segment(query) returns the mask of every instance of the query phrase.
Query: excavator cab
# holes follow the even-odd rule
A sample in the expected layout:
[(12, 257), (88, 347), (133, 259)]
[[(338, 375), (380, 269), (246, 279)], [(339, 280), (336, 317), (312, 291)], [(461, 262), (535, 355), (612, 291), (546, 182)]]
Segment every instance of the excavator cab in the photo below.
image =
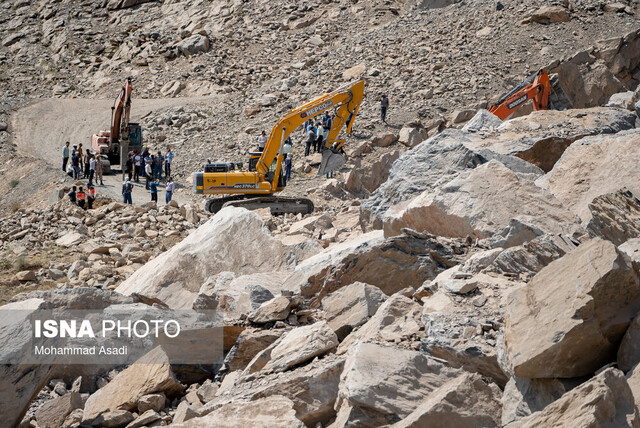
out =
[(550, 80), (546, 71), (543, 69), (530, 76), (521, 83), (498, 100), (498, 102), (489, 108), (489, 112), (504, 120), (528, 101), (532, 100), (534, 111), (541, 110), (547, 110), (549, 107), (549, 97), (551, 90)]

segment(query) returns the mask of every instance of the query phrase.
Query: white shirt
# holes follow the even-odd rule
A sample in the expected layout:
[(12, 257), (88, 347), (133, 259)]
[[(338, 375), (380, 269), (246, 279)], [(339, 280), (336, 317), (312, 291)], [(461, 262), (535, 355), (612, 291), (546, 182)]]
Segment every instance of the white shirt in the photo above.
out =
[(95, 170), (96, 161), (95, 158), (91, 158), (89, 164), (90, 166), (90, 170), (96, 171)]
[(258, 144), (259, 148), (263, 148), (265, 147), (267, 140), (268, 142), (268, 138), (267, 136), (263, 136), (261, 135), (258, 139)]
[(175, 182), (172, 181), (172, 182), (167, 183), (165, 188), (166, 192), (173, 192), (175, 188)]
[(135, 164), (136, 166), (140, 166), (141, 164), (141, 157), (140, 155), (136, 155), (134, 159), (135, 160)]

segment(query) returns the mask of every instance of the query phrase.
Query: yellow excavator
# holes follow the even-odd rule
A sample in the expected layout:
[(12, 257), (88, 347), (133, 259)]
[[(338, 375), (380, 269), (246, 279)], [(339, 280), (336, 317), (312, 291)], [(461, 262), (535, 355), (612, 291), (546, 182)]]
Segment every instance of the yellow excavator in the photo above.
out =
[(270, 208), (272, 214), (295, 213), (309, 214), (314, 208), (312, 201), (306, 198), (275, 196), (273, 194), (284, 190), (285, 186), (283, 162), (285, 157), (283, 151), (286, 139), (298, 126), (330, 109), (334, 108), (335, 116), (325, 141), (318, 176), (336, 169), (344, 164), (346, 158), (340, 153), (344, 140), (337, 137), (344, 127), (346, 134), (350, 133), (364, 95), (364, 80), (358, 80), (336, 89), (292, 110), (274, 125), (263, 150), (250, 153), (249, 165), (248, 169), (243, 169), (242, 163), (226, 162), (218, 162), (205, 164), (203, 170), (193, 174), (193, 185), (195, 194), (216, 195), (227, 195), (222, 197), (207, 200), (204, 207), (213, 214), (226, 206), (244, 207), (251, 210), (261, 208)]

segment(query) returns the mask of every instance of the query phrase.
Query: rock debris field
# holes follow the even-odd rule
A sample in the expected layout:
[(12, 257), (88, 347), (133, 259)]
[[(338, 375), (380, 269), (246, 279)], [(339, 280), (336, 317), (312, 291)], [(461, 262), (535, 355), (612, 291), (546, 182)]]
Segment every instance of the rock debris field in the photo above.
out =
[[(0, 3), (0, 318), (0, 425), (19, 428), (134, 427), (581, 427), (640, 427), (640, 85), (640, 31), (638, 2), (559, 1), (543, 2), (364, 0), (273, 1), (15, 0)], [(294, 130), (293, 176), (283, 195), (310, 197), (316, 208), (310, 215), (272, 215), (269, 210), (226, 207), (214, 215), (203, 210), (203, 199), (192, 193), (191, 175), (208, 160), (246, 161), (260, 134), (289, 110), (357, 77), (366, 80), (366, 97), (345, 147), (348, 162), (331, 178), (315, 177), (321, 155), (302, 156), (302, 131)], [(220, 354), (205, 364), (177, 363), (171, 340), (149, 341), (137, 361), (70, 364), (64, 360), (5, 362), (32, 349), (31, 316), (39, 311), (81, 309), (107, 314), (148, 312), (166, 317), (215, 311), (219, 324), (193, 329), (221, 339), (216, 349), (196, 349), (201, 355)], [(65, 196), (73, 181), (60, 170), (60, 150), (65, 141), (89, 143), (90, 135), (109, 126), (111, 103), (125, 77), (133, 77), (132, 119), (142, 125), (145, 147), (175, 152), (176, 201), (153, 203), (139, 185), (133, 206), (120, 203), (119, 176), (108, 176), (91, 210), (80, 209)], [(503, 122), (487, 110), (501, 95), (543, 67), (552, 77), (551, 109), (535, 111), (527, 105)], [(383, 92), (391, 98), (387, 124), (380, 120), (378, 99)]]

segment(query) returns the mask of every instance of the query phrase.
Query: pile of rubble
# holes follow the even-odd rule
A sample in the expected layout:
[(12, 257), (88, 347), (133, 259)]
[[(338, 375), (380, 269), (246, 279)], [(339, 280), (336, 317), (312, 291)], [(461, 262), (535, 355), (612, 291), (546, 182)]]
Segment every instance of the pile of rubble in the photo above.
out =
[(1, 280), (3, 286), (18, 286), (17, 291), (48, 287), (64, 288), (85, 285), (112, 289), (148, 261), (179, 241), (199, 225), (205, 222), (208, 217), (197, 205), (179, 205), (173, 201), (159, 209), (154, 202), (135, 207), (106, 199), (96, 199), (96, 209), (84, 210), (64, 199), (45, 209), (22, 209), (12, 215), (0, 219), (0, 226), (3, 232), (0, 238), (0, 257), (7, 269)]
[[(273, 217), (267, 212), (228, 207), (207, 220), (200, 213), (183, 208), (123, 207), (113, 202), (85, 215), (70, 234), (85, 226), (115, 242), (137, 238), (146, 243), (136, 251), (129, 244), (108, 248), (99, 261), (139, 263), (133, 273), (110, 290), (84, 287), (20, 294), (2, 309), (72, 308), (81, 305), (110, 311), (125, 307), (161, 310), (216, 310), (223, 320), (222, 357), (205, 370), (172, 363), (170, 351), (159, 343), (136, 363), (123, 367), (31, 366), (6, 365), (0, 375), (1, 403), (13, 403), (0, 409), (12, 424), (24, 426), (92, 426), (133, 427), (167, 425), (179, 427), (222, 426), (378, 426), (411, 427), (437, 425), (532, 427), (537, 426), (636, 426), (640, 423), (637, 339), (640, 335), (640, 275), (637, 270), (640, 251), (640, 207), (636, 147), (640, 136), (633, 111), (612, 107), (538, 112), (499, 124), (481, 110), (464, 130), (446, 130), (421, 142), (409, 143), (413, 136), (426, 134), (417, 125), (382, 144), (383, 137), (361, 145), (373, 150), (382, 146), (402, 152), (386, 173), (387, 180), (366, 190), (371, 196), (355, 204), (345, 199), (341, 208), (314, 215)], [(56, 207), (56, 222), (70, 229), (77, 210), (62, 203)], [(24, 349), (28, 342), (5, 328), (6, 349)], [(163, 252), (145, 242), (173, 236), (184, 238)], [(43, 232), (51, 244), (75, 236)], [(134, 262), (126, 257), (147, 251), (151, 257)], [(344, 181), (335, 180), (333, 185), (345, 192)], [(104, 221), (115, 210), (118, 220)], [(139, 226), (123, 221), (131, 215)], [(32, 219), (23, 212), (25, 228)]]

